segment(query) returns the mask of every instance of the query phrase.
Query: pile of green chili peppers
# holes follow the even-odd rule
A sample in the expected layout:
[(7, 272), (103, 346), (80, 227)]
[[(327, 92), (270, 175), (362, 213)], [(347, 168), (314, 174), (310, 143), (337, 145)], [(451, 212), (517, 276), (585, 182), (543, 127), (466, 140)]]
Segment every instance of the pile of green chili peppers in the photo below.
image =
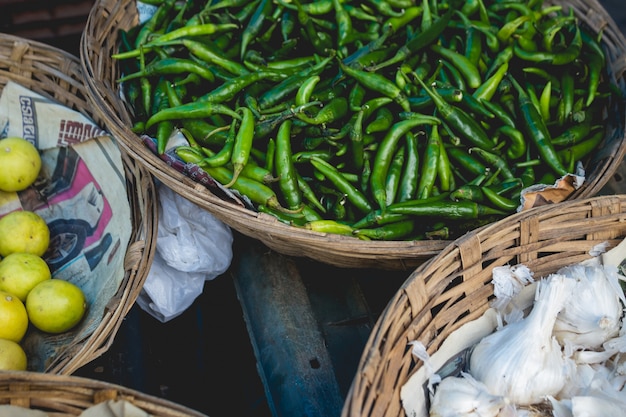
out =
[[(150, 0), (157, 7), (153, 16), (130, 30), (120, 32), (119, 52), (114, 55), (124, 75), (119, 80), (134, 116), (134, 132), (155, 138), (157, 153), (172, 152), (185, 163), (198, 165), (218, 182), (246, 196), (259, 211), (269, 213), (292, 226), (374, 240), (451, 239), (471, 229), (517, 211), (521, 189), (537, 183), (549, 184), (575, 169), (605, 140), (606, 110), (617, 93), (607, 80), (605, 55), (598, 35), (591, 34), (565, 6), (547, 6), (540, 0), (421, 0), (258, 0), (246, 1)], [(172, 147), (168, 142), (175, 131), (184, 134), (189, 145)]]

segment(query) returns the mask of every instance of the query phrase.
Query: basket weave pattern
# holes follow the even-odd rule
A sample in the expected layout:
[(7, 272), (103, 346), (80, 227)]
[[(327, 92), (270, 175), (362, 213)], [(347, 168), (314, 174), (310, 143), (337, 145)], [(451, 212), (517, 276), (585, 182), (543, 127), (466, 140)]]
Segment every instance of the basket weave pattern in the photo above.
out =
[[(289, 226), (266, 214), (256, 212), (219, 198), (202, 185), (195, 182), (166, 163), (144, 145), (138, 136), (131, 131), (132, 121), (129, 110), (120, 98), (118, 80), (121, 75), (117, 64), (110, 56), (118, 51), (119, 30), (128, 30), (138, 23), (137, 11), (133, 0), (97, 0), (91, 11), (81, 41), (80, 52), (89, 96), (108, 128), (116, 135), (127, 152), (167, 186), (199, 206), (207, 210), (237, 231), (260, 240), (272, 249), (288, 255), (303, 256), (319, 261), (342, 267), (393, 269), (405, 269), (419, 265), (443, 249), (450, 241), (439, 240), (409, 241), (364, 241), (347, 236), (331, 235)], [(626, 42), (595, 0), (585, 1), (561, 2), (573, 8), (583, 21), (596, 31), (603, 29), (611, 70), (616, 82), (622, 89), (626, 89), (623, 79), (626, 46)], [(626, 150), (624, 132), (624, 115), (622, 110), (615, 115), (618, 126), (609, 133), (606, 144), (590, 165), (592, 171), (587, 173), (587, 181), (569, 199), (589, 197), (598, 192), (618, 167)]]
[(478, 318), (486, 311), (493, 296), (492, 271), (494, 267), (521, 264), (527, 265), (537, 278), (553, 273), (561, 267), (580, 262), (591, 257), (588, 252), (596, 245), (608, 242), (608, 250), (621, 242), (626, 235), (626, 195), (614, 195), (566, 202), (551, 206), (545, 206), (520, 213), (467, 234), (455, 241), (438, 255), (419, 267), (412, 273), (389, 303), (376, 324), (365, 347), (343, 410), (342, 416), (404, 416), (399, 391), (421, 364), (414, 363), (408, 343), (417, 339), (424, 344), (431, 356), (448, 336), (464, 324)]
[(45, 412), (51, 417), (77, 416), (90, 407), (108, 400), (118, 401), (123, 400), (128, 402), (155, 417), (201, 417), (205, 415), (181, 405), (114, 384), (75, 376), (44, 374), (28, 372), (5, 372), (0, 373), (0, 404), (6, 404)]
[[(127, 190), (131, 211), (133, 229), (125, 258), (125, 273), (123, 281), (114, 297), (110, 302), (96, 330), (86, 340), (76, 340), (51, 362), (46, 371), (51, 373), (70, 374), (83, 365), (100, 356), (108, 350), (123, 320), (135, 301), (147, 276), (151, 264), (156, 243), (157, 212), (156, 207), (157, 200), (154, 183), (148, 171), (134, 160), (122, 153), (127, 183)], [(87, 99), (80, 62), (77, 57), (57, 48), (35, 41), (30, 41), (13, 35), (4, 34), (0, 36), (0, 88), (12, 81), (81, 113), (103, 126), (98, 114), (94, 113)]]

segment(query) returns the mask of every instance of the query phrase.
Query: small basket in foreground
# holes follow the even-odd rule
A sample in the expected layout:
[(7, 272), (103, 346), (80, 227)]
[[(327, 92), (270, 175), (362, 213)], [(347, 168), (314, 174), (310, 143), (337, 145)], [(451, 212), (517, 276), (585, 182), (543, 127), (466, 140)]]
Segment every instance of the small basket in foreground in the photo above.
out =
[[(41, 369), (35, 370), (68, 375), (87, 363), (100, 356), (108, 350), (124, 318), (134, 303), (147, 277), (152, 260), (156, 242), (157, 213), (156, 206), (157, 200), (156, 191), (152, 177), (146, 169), (122, 152), (127, 196), (130, 208), (129, 225), (132, 229), (124, 259), (124, 268), (122, 281), (114, 295), (107, 304), (100, 321), (93, 328), (87, 337), (74, 339), (56, 346), (55, 352), (49, 352)], [(86, 116), (103, 127), (87, 100), (79, 58), (52, 46), (3, 33), (0, 37), (0, 90), (11, 81)]]
[(539, 278), (554, 272), (561, 267), (591, 258), (589, 252), (596, 245), (608, 242), (607, 250), (616, 246), (626, 237), (626, 195), (611, 195), (561, 203), (551, 206), (545, 206), (519, 213), (475, 231), (470, 232), (455, 241), (438, 255), (416, 269), (399, 289), (379, 318), (365, 347), (342, 413), (343, 417), (382, 416), (405, 416), (400, 397), (400, 390), (423, 363), (415, 364), (408, 343), (417, 340), (423, 343), (430, 355), (434, 354), (450, 334), (466, 323), (478, 318), (486, 311), (493, 296), (492, 271), (497, 266), (524, 264)]
[(154, 417), (205, 417), (205, 415), (181, 405), (114, 384), (75, 376), (34, 373), (30, 372), (6, 372), (0, 372), (0, 405), (6, 405), (41, 411), (50, 416), (77, 416), (87, 409), (107, 401), (123, 401)]
[[(121, 75), (117, 63), (110, 57), (117, 52), (120, 39), (119, 30), (128, 30), (138, 24), (138, 14), (134, 0), (97, 0), (90, 13), (81, 42), (81, 59), (86, 75), (86, 83), (90, 97), (110, 130), (120, 139), (121, 144), (131, 156), (147, 167), (151, 173), (166, 185), (196, 204), (204, 208), (237, 231), (260, 240), (270, 248), (288, 255), (308, 257), (315, 260), (342, 267), (393, 269), (405, 269), (416, 266), (436, 254), (448, 244), (450, 240), (388, 241), (366, 241), (351, 237), (317, 232), (295, 227), (282, 223), (272, 216), (256, 212), (224, 200), (213, 194), (204, 186), (192, 180), (169, 165), (149, 149), (131, 129), (132, 119), (126, 103), (120, 99), (118, 80)], [(570, 2), (560, 1), (552, 2), (571, 7), (578, 17), (598, 33), (601, 29), (609, 61), (608, 67), (616, 85), (623, 89), (624, 54), (626, 50), (626, 43), (619, 29), (596, 0)], [(626, 150), (624, 130), (624, 110), (616, 110), (603, 147), (589, 166), (585, 183), (569, 199), (591, 197), (601, 188), (619, 165)]]

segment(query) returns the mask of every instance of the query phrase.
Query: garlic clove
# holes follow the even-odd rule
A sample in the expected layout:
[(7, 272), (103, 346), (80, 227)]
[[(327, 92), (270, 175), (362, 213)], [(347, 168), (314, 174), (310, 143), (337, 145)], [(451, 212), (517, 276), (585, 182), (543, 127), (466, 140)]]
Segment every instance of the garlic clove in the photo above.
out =
[(513, 407), (509, 403), (505, 397), (490, 394), (484, 385), (466, 373), (458, 377), (452, 376), (444, 378), (437, 386), (433, 397), (431, 400), (430, 417), (495, 417), (504, 415), (500, 412), (504, 409)]
[(564, 347), (567, 355), (571, 355), (576, 350), (583, 349), (594, 350), (599, 348), (605, 342), (611, 338), (617, 336), (621, 327), (621, 318), (623, 314), (623, 307), (620, 300), (621, 290), (616, 290), (619, 286), (616, 277), (606, 271), (604, 267), (600, 265), (587, 266), (579, 264), (563, 267), (558, 272), (576, 281), (576, 285), (571, 297), (565, 303), (555, 322), (554, 335)]
[(527, 405), (540, 402), (548, 395), (554, 395), (558, 393), (575, 372), (575, 363), (571, 359), (564, 356), (557, 341), (551, 334), (557, 315), (574, 288), (574, 281), (562, 275), (554, 274), (538, 282), (535, 304), (528, 316), (520, 321), (509, 324), (482, 339), (475, 347), (470, 360), (470, 373), (478, 380), (484, 383), (492, 394), (507, 397), (513, 403), (520, 405)]

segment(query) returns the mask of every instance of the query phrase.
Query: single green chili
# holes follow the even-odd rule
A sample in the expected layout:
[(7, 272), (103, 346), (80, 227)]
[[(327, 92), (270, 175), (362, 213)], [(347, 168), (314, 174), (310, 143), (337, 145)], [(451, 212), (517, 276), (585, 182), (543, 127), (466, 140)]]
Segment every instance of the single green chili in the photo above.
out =
[(360, 238), (365, 237), (376, 240), (399, 240), (408, 236), (415, 230), (415, 221), (412, 219), (405, 219), (373, 228), (365, 228), (355, 229), (353, 233), (356, 236)]
[(405, 147), (399, 147), (396, 152), (390, 164), (385, 184), (386, 192), (386, 205), (390, 205), (395, 201), (402, 175), (405, 157)]
[(557, 154), (551, 141), (551, 136), (544, 122), (536, 108), (532, 103), (527, 93), (511, 75), (509, 77), (518, 94), (518, 104), (521, 120), (526, 132), (531, 138), (545, 162), (557, 175), (567, 175), (567, 171), (562, 164)]
[(345, 194), (348, 200), (360, 211), (364, 213), (370, 212), (372, 208), (366, 197), (351, 183), (331, 164), (321, 159), (314, 157), (310, 159), (311, 164), (320, 172), (341, 192)]
[(223, 185), (228, 188), (234, 183), (245, 166), (248, 162), (254, 137), (255, 125), (255, 121), (253, 113), (248, 107), (241, 107), (237, 110), (242, 113), (241, 122), (235, 138), (230, 161), (233, 167), (233, 177), (230, 183)]
[(457, 201), (450, 200), (444, 201), (435, 201), (428, 204), (422, 204), (418, 198), (415, 205), (410, 205), (405, 202), (400, 205), (392, 205), (386, 208), (392, 213), (405, 214), (412, 216), (425, 217), (433, 217), (456, 220), (475, 219), (491, 215), (505, 215), (507, 212), (470, 201), (463, 200)]
[(429, 134), (422, 163), (417, 192), (417, 199), (424, 199), (430, 197), (438, 172), (437, 167), (439, 159), (441, 139), (438, 128), (435, 124)]
[(216, 114), (221, 114), (229, 116), (236, 119), (241, 119), (241, 116), (235, 111), (224, 105), (215, 103), (199, 102), (191, 102), (177, 106), (164, 109), (152, 115), (146, 122), (146, 129), (148, 129), (155, 124), (166, 120), (206, 118)]
[(486, 150), (491, 150), (494, 146), (493, 142), (478, 122), (461, 109), (446, 102), (436, 89), (430, 88), (418, 77), (417, 80), (432, 99), (442, 117), (445, 121), (455, 132), (461, 135), (476, 146)]
[(380, 93), (392, 99), (402, 107), (406, 111), (410, 111), (410, 105), (405, 94), (400, 88), (396, 86), (394, 82), (382, 75), (352, 68), (339, 61), (340, 68), (344, 73), (357, 81), (367, 88)]
[(276, 138), (276, 143), (275, 164), (276, 174), (279, 179), (278, 184), (285, 202), (289, 209), (296, 210), (302, 206), (302, 194), (298, 185), (298, 180), (295, 168), (292, 159), (291, 140), (292, 124), (292, 120), (287, 120), (280, 124)]
[(404, 167), (401, 178), (398, 190), (398, 196), (397, 201), (405, 201), (417, 198), (417, 193), (419, 173), (419, 165), (420, 161), (419, 154), (418, 137), (410, 131), (405, 134), (405, 145), (406, 151)]

